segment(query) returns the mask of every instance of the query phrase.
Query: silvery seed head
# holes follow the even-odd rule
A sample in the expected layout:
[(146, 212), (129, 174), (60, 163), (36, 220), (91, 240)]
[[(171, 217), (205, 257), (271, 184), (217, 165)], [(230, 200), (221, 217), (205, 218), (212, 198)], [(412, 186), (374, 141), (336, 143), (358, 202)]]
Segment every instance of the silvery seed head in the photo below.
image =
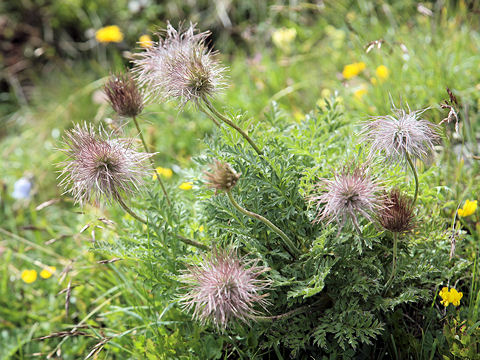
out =
[(212, 188), (216, 190), (216, 192), (221, 191), (230, 191), (236, 184), (241, 175), (235, 172), (231, 166), (227, 163), (223, 163), (217, 160), (215, 160), (214, 164), (211, 165), (211, 172), (205, 172), (205, 177), (207, 181), (207, 185)]
[(188, 284), (188, 292), (182, 299), (183, 306), (188, 310), (193, 310), (193, 317), (203, 323), (211, 322), (219, 328), (225, 329), (233, 320), (237, 319), (245, 322), (257, 315), (258, 311), (254, 309), (255, 305), (265, 306), (267, 302), (265, 298), (268, 294), (261, 294), (269, 285), (268, 281), (259, 279), (260, 275), (269, 269), (261, 266), (257, 266), (257, 262), (249, 263), (244, 263), (244, 258), (239, 258), (234, 252), (220, 251), (205, 257), (200, 265), (190, 267), (183, 276), (183, 280)]
[(439, 139), (438, 126), (420, 117), (427, 109), (413, 111), (393, 108), (394, 116), (390, 115), (376, 117), (364, 124), (361, 132), (361, 136), (363, 140), (371, 144), (370, 159), (378, 153), (382, 153), (387, 160), (392, 160), (398, 162), (405, 162), (407, 155), (415, 159), (425, 160), (433, 153), (434, 145)]
[(74, 128), (66, 132), (64, 139), (65, 149), (62, 150), (68, 155), (68, 160), (62, 164), (63, 168), (60, 175), (63, 179), (60, 184), (74, 197), (75, 201), (82, 204), (92, 200), (98, 204), (102, 198), (110, 202), (118, 200), (124, 196), (134, 193), (143, 182), (142, 178), (149, 172), (149, 165), (148, 161), (151, 154), (138, 152), (133, 148), (131, 139), (116, 139), (101, 128), (96, 132), (91, 125), (84, 124), (83, 126), (77, 124)]
[(124, 73), (126, 74), (113, 75), (107, 80), (104, 87), (104, 91), (107, 96), (108, 100), (115, 112), (117, 112), (120, 116), (131, 117), (139, 115), (142, 111), (144, 106), (142, 95), (130, 73)]
[(140, 85), (145, 88), (149, 100), (159, 99), (166, 100), (174, 99), (179, 101), (182, 106), (190, 101), (197, 102), (203, 98), (211, 97), (224, 87), (224, 76), (225, 68), (221, 67), (216, 58), (216, 53), (212, 52), (205, 43), (210, 33), (209, 32), (197, 33), (194, 24), (184, 31), (175, 29), (169, 22), (163, 36), (159, 34), (159, 42), (150, 47), (145, 48), (143, 52), (138, 54), (134, 62), (133, 72)]
[(316, 203), (317, 215), (313, 223), (318, 223), (325, 220), (329, 223), (335, 220), (339, 225), (339, 232), (348, 221), (352, 221), (355, 228), (359, 231), (359, 225), (358, 216), (362, 215), (369, 220), (373, 221), (371, 214), (375, 212), (381, 208), (381, 198), (377, 195), (381, 188), (370, 174), (368, 169), (364, 166), (348, 165), (341, 170), (335, 173), (332, 179), (321, 179), (314, 189), (319, 193), (310, 196), (309, 200)]

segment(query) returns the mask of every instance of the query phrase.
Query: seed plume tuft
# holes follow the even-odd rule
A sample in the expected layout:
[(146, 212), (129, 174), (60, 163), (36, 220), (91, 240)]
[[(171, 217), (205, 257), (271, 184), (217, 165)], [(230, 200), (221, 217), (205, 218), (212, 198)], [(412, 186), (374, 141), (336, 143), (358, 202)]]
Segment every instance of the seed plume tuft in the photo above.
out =
[(216, 190), (216, 192), (221, 191), (230, 191), (236, 184), (241, 175), (235, 172), (231, 166), (227, 163), (225, 163), (215, 160), (214, 164), (211, 165), (211, 172), (205, 172), (205, 177), (208, 186)]
[(115, 112), (117, 112), (120, 116), (131, 117), (139, 115), (142, 111), (144, 106), (142, 95), (130, 73), (123, 74), (113, 75), (105, 82), (104, 91), (107, 96), (108, 100)]

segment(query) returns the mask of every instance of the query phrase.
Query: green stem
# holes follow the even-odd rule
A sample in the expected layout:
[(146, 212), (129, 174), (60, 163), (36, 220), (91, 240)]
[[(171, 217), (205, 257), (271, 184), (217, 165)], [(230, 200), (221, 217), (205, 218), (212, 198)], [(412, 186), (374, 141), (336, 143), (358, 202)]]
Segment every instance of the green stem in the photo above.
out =
[[(152, 157), (150, 157), (150, 161), (155, 175), (161, 187), (163, 193), (166, 199), (169, 206), (171, 206), (171, 203), (162, 180), (161, 180), (160, 176), (157, 172), (155, 167), (154, 162)], [(144, 148), (147, 153), (150, 153), (147, 145), (142, 133), (138, 122), (135, 116), (132, 117), (132, 118), (135, 125)]]
[(282, 238), (287, 246), (293, 257), (294, 254), (298, 255), (302, 253), (296, 248), (293, 242), (289, 239), (287, 235), (270, 221), (262, 216), (253, 212), (247, 210), (241, 207), (236, 201), (230, 191), (227, 191), (228, 198), (236, 209), (245, 215), (251, 217), (255, 218), (261, 221)]
[(261, 151), (250, 137), (239, 127), (229, 119), (225, 116), (218, 112), (216, 109), (207, 98), (203, 98), (203, 100), (208, 109), (219, 119), (224, 122), (228, 125), (233, 128), (243, 136), (249, 143), (259, 155), (262, 155), (262, 151)]
[[(148, 225), (148, 221), (143, 218), (139, 216), (129, 208), (121, 198), (122, 197), (118, 196), (116, 198), (117, 201), (124, 210), (134, 218), (138, 221), (147, 225)], [(176, 237), (186, 244), (189, 245), (196, 247), (203, 250), (209, 250), (209, 247), (196, 241), (187, 238), (181, 235), (175, 234)]]
[(221, 127), (221, 124), (217, 121), (213, 115), (209, 113), (207, 109), (199, 102), (196, 103), (197, 107), (206, 115), (214, 122), (216, 126)]
[(412, 160), (407, 152), (405, 152), (406, 158), (412, 170), (415, 180), (415, 190), (414, 197), (413, 201), (412, 206), (414, 205), (417, 199), (419, 186), (419, 182), (417, 173), (414, 165)]
[(392, 271), (390, 276), (385, 286), (385, 289), (389, 289), (388, 288), (393, 280), (396, 272), (397, 258), (397, 249), (398, 237), (398, 233), (394, 232), (393, 235), (393, 252), (392, 267)]

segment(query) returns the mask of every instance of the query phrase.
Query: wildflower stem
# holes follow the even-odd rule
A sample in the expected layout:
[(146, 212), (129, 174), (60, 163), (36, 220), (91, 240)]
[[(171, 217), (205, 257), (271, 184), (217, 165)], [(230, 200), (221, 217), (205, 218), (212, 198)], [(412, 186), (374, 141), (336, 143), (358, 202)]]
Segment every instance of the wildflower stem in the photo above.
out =
[(231, 191), (227, 191), (228, 198), (236, 209), (245, 215), (255, 218), (261, 221), (282, 238), (287, 246), (292, 256), (302, 254), (296, 247), (293, 242), (289, 239), (287, 235), (270, 221), (262, 216), (253, 212), (247, 210), (241, 207), (236, 201), (231, 193)]
[[(151, 163), (153, 171), (162, 189), (162, 191), (166, 199), (169, 206), (171, 206), (171, 203), (169, 198), (162, 180), (161, 179), (159, 174), (157, 174), (155, 167), (154, 162), (152, 158), (150, 158)], [(151, 153), (150, 152), (147, 145), (142, 133), (138, 122), (135, 115), (132, 118), (135, 125), (144, 148), (147, 153)]]
[(417, 172), (411, 158), (407, 152), (405, 152), (406, 158), (412, 170), (415, 180), (415, 189), (414, 198), (412, 203), (412, 207), (414, 205), (417, 199), (419, 186), (419, 182)]
[(198, 101), (197, 105), (200, 110), (205, 114), (214, 122), (216, 126), (221, 127), (221, 124), (217, 121), (213, 115), (209, 113), (205, 107), (199, 102)]
[(397, 232), (393, 232), (393, 252), (392, 267), (392, 271), (390, 276), (385, 286), (385, 289), (389, 289), (388, 288), (393, 280), (396, 272), (397, 258), (397, 248), (398, 238), (398, 234)]
[(139, 221), (145, 224), (147, 224), (147, 220), (139, 216), (132, 210), (128, 207), (122, 199), (121, 196), (116, 196), (115, 199), (126, 212), (134, 218)]
[(218, 112), (216, 109), (207, 98), (203, 98), (203, 100), (208, 109), (218, 118), (225, 123), (239, 132), (249, 143), (259, 155), (262, 155), (262, 152), (251, 138), (239, 127), (229, 119), (225, 116)]

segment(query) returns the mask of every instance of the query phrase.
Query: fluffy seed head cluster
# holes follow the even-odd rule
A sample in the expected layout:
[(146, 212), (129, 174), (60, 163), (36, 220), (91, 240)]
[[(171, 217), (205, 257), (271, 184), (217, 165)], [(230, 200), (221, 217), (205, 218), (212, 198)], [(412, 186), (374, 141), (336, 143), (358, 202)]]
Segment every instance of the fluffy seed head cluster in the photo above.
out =
[(321, 179), (314, 189), (320, 193), (310, 196), (309, 200), (316, 204), (317, 215), (313, 223), (318, 223), (326, 219), (328, 224), (335, 220), (339, 225), (339, 232), (347, 221), (351, 220), (355, 228), (359, 231), (358, 215), (362, 215), (372, 221), (371, 213), (381, 209), (381, 198), (376, 194), (381, 190), (375, 179), (370, 175), (369, 170), (365, 166), (351, 165), (346, 165), (343, 169), (335, 173), (332, 179)]
[(221, 191), (230, 191), (236, 184), (241, 175), (235, 172), (231, 166), (227, 163), (223, 163), (217, 160), (215, 160), (214, 164), (211, 165), (211, 172), (205, 172), (205, 177), (207, 181), (207, 185), (212, 188), (216, 190), (216, 192)]
[(362, 129), (361, 134), (362, 139), (370, 143), (371, 147), (370, 157), (374, 156), (378, 153), (383, 153), (387, 160), (402, 162), (406, 160), (406, 155), (423, 160), (429, 157), (433, 152), (435, 143), (439, 140), (438, 127), (434, 124), (427, 120), (419, 118), (427, 109), (413, 111), (394, 108), (393, 111), (395, 116), (389, 115), (376, 117), (371, 121), (365, 123)]
[(104, 91), (107, 96), (108, 100), (115, 112), (117, 112), (120, 116), (131, 117), (138, 116), (142, 111), (144, 106), (142, 94), (139, 90), (135, 81), (129, 73), (124, 73), (126, 74), (113, 75), (107, 80), (104, 87)]
[(65, 147), (64, 151), (69, 159), (63, 164), (63, 169), (60, 176), (63, 178), (60, 184), (74, 197), (76, 202), (83, 203), (93, 200), (98, 204), (102, 198), (111, 201), (119, 200), (125, 195), (131, 194), (138, 189), (139, 185), (143, 183), (142, 179), (149, 171), (149, 165), (148, 161), (151, 154), (138, 152), (132, 147), (132, 140), (126, 139), (115, 139), (100, 127), (98, 134), (91, 125), (84, 124), (83, 126), (77, 124), (72, 130), (66, 132), (64, 139)]
[(196, 102), (214, 95), (225, 86), (224, 79), (225, 68), (221, 67), (216, 58), (216, 53), (209, 50), (205, 42), (210, 32), (197, 33), (195, 26), (191, 24), (187, 30), (182, 31), (181, 27), (178, 31), (169, 23), (163, 37), (158, 33), (160, 40), (152, 46), (144, 49), (133, 62), (134, 64), (133, 72), (140, 85), (145, 88), (149, 100), (159, 98), (163, 100), (177, 99), (183, 105), (190, 101)]
[(387, 230), (397, 233), (404, 233), (413, 229), (415, 216), (413, 211), (414, 207), (412, 201), (398, 189), (394, 188), (389, 192), (384, 201), (385, 206), (380, 210), (378, 215), (379, 223)]
[(258, 265), (255, 263), (246, 263), (233, 252), (219, 251), (204, 259), (200, 265), (191, 267), (183, 276), (183, 280), (188, 284), (189, 291), (182, 299), (183, 306), (188, 310), (193, 310), (193, 317), (204, 323), (210, 322), (219, 328), (226, 328), (233, 320), (237, 319), (245, 322), (259, 313), (253, 308), (256, 304), (264, 307), (267, 303), (266, 299), (267, 294), (261, 294), (269, 285), (269, 281), (259, 279), (259, 275), (269, 269)]

